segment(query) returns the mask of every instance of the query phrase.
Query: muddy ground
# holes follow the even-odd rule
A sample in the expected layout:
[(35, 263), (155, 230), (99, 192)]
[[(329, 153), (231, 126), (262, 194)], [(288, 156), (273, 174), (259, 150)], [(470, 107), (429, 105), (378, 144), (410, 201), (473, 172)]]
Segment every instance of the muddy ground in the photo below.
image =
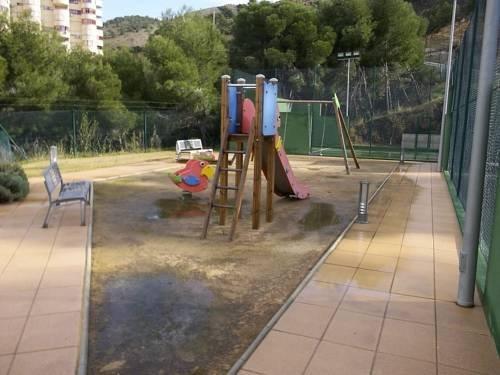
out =
[(89, 361), (88, 374), (224, 374), (243, 352), (323, 253), (355, 215), (360, 179), (370, 180), (372, 192), (396, 165), (390, 161), (362, 161), (362, 169), (346, 177), (341, 159), (313, 157), (293, 157), (291, 161), (296, 176), (311, 188), (311, 198), (302, 202), (275, 197), (275, 220), (268, 225), (262, 215), (261, 230), (251, 230), (250, 211), (252, 178), (248, 178), (244, 203), (235, 241), (227, 242), (228, 226), (211, 225), (208, 240), (199, 240), (209, 192), (200, 193), (192, 199), (183, 199), (181, 192), (168, 179), (165, 172), (127, 178), (96, 184), (95, 198)]

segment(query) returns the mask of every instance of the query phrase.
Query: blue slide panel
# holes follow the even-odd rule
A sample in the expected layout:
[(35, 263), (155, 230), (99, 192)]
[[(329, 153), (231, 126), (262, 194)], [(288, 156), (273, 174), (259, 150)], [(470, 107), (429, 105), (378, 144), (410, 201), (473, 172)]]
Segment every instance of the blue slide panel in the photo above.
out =
[(228, 105), (229, 127), (229, 134), (233, 134), (237, 132), (237, 88), (235, 87), (228, 87)]
[(264, 92), (263, 115), (263, 126), (262, 128), (264, 136), (270, 136), (275, 135), (277, 131), (276, 127), (277, 119), (277, 103), (278, 85), (267, 82), (264, 82)]

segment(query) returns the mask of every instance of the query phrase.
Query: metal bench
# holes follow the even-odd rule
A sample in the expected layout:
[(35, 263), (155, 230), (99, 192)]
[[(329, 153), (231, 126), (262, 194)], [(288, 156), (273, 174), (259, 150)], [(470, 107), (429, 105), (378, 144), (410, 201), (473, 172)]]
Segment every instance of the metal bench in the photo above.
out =
[[(81, 181), (64, 183), (60, 170), (56, 162), (52, 162), (43, 174), (44, 178), (44, 184), (48, 194), (49, 200), (49, 205), (47, 213), (44, 220), (43, 227), (48, 228), (48, 222), (51, 211), (54, 205), (58, 206), (64, 203), (75, 202), (80, 202), (81, 225), (84, 226), (86, 221), (86, 206), (90, 204), (90, 194), (92, 186), (91, 181)], [(57, 194), (56, 198), (53, 197)]]

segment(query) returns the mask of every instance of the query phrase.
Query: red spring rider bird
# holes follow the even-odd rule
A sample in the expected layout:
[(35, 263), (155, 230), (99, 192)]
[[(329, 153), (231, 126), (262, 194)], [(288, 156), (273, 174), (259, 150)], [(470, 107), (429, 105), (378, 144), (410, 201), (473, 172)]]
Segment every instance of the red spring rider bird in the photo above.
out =
[(172, 174), (168, 174), (173, 183), (183, 190), (192, 193), (196, 193), (205, 190), (208, 186), (209, 179), (213, 176), (214, 172), (213, 167), (208, 164), (208, 162), (200, 160), (189, 160), (186, 164), (184, 168)]

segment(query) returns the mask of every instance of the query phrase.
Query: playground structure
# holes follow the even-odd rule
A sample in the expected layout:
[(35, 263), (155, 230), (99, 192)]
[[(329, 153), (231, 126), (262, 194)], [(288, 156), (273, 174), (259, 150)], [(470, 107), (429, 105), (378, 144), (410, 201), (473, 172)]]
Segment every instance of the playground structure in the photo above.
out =
[[(338, 140), (338, 144), (344, 161), (346, 173), (350, 175), (350, 167), (348, 161), (348, 151), (346, 145), (347, 144), (353, 160), (357, 169), (361, 169), (359, 164), (352, 141), (350, 137), (337, 95), (335, 93), (332, 100), (304, 100), (278, 99), (278, 105), (281, 113), (285, 113), (283, 136), (283, 144), (286, 141), (288, 113), (291, 112), (294, 104), (303, 105), (307, 105), (307, 133), (309, 154), (318, 154), (322, 156), (324, 151), (331, 149), (325, 143), (325, 137), (327, 132), (331, 135), (335, 135)], [(314, 116), (312, 106), (319, 105), (319, 117), (323, 119), (322, 124), (321, 147), (315, 153), (312, 146), (313, 134), (313, 120)], [(330, 120), (326, 114), (328, 106), (332, 106), (334, 117)], [(335, 124), (328, 129), (327, 119)]]
[(187, 162), (184, 168), (172, 174), (168, 174), (173, 183), (185, 192), (192, 193), (198, 193), (208, 188), (209, 180), (213, 175), (213, 167), (209, 165), (208, 161), (192, 159)]
[[(240, 214), (243, 197), (245, 182), (250, 161), (253, 155), (254, 169), (252, 203), (252, 229), (260, 229), (262, 173), (266, 178), (267, 182), (266, 193), (266, 222), (273, 222), (273, 194), (296, 199), (307, 199), (310, 194), (308, 188), (297, 181), (293, 173), (278, 132), (280, 124), (280, 114), (278, 106), (278, 80), (273, 78), (266, 82), (264, 75), (256, 75), (256, 84), (247, 84), (245, 80), (239, 78), (236, 84), (230, 82), (230, 77), (226, 75), (221, 77), (221, 143), (220, 152), (210, 194), (209, 207), (205, 220), (201, 237), (205, 240), (207, 236), (211, 214), (215, 207), (219, 211), (219, 225), (225, 225), (227, 216), (227, 210), (233, 209), (233, 217), (229, 237), (229, 241), (233, 239)], [(249, 99), (245, 97), (247, 90), (255, 90), (255, 104)], [(230, 204), (228, 197), (228, 191), (235, 191), (234, 203)], [(229, 154), (235, 155), (235, 167), (229, 166)], [(234, 185), (230, 185), (229, 172), (234, 173)], [(217, 201), (217, 191), (219, 196)]]

